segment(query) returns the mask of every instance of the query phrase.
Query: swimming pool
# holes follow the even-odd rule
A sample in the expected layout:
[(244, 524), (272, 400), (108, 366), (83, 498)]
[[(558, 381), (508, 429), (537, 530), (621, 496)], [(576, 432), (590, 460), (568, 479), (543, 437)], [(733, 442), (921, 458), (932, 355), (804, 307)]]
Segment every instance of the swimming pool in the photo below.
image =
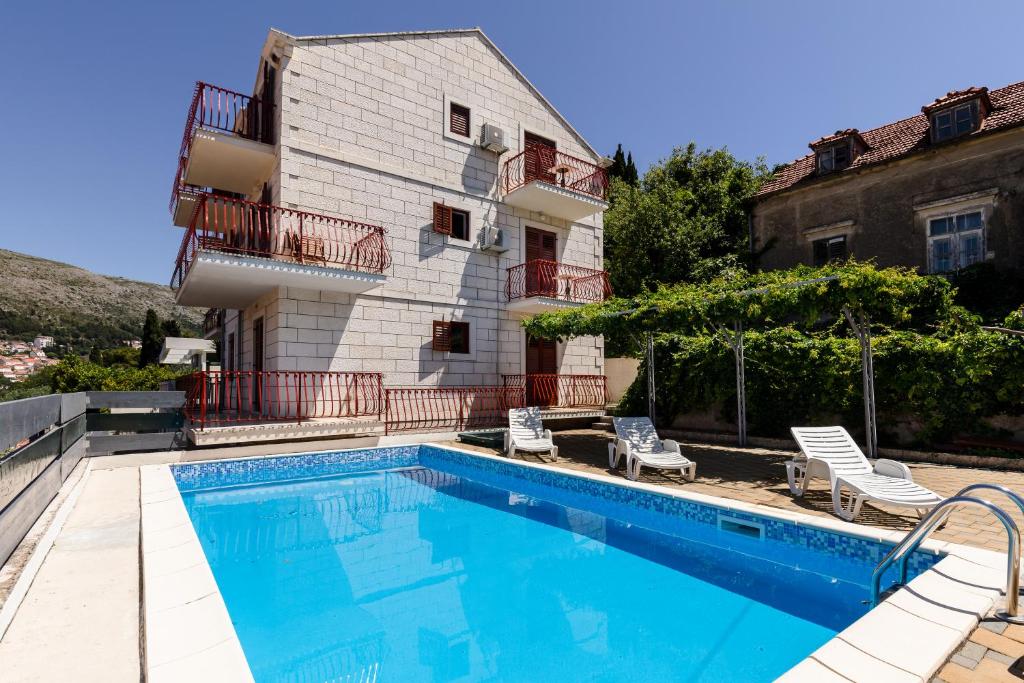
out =
[[(888, 547), (876, 541), (603, 481), (427, 445), (172, 466), (174, 477), (255, 680), (449, 681), (504, 680), (770, 680), (786, 671), (866, 612), (870, 572)], [(910, 573), (918, 574), (940, 559), (935, 553), (915, 554)]]

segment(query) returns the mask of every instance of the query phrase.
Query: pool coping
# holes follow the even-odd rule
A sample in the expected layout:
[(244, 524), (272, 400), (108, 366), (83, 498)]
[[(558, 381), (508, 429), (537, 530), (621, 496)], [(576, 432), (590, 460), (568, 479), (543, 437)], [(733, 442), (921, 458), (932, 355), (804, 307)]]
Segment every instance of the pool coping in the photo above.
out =
[[(1005, 554), (942, 541), (928, 540), (921, 546), (924, 551), (947, 554), (943, 559), (831, 639), (779, 678), (788, 682), (865, 680), (928, 681), (999, 601), (1005, 579)], [(168, 464), (140, 467), (142, 527), (141, 541), (145, 643), (145, 665), (150, 681), (193, 679), (212, 674), (219, 680), (254, 680), (229, 615)], [(432, 447), (472, 456), (672, 497), (725, 510), (770, 517), (800, 525), (873, 541), (899, 542), (906, 534), (765, 506), (614, 477), (428, 443)], [(208, 463), (308, 455), (302, 453), (202, 461)], [(307, 454), (373, 450), (365, 448), (316, 450)]]

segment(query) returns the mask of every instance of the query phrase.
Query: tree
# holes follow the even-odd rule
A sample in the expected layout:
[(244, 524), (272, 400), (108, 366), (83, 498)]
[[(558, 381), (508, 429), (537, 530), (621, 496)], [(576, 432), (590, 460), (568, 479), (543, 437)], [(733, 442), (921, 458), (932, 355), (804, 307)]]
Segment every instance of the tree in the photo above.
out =
[(99, 344), (94, 344), (90, 352), (89, 357), (90, 362), (98, 364), (102, 364), (103, 360), (103, 354), (100, 348)]
[(619, 143), (613, 157), (613, 163), (608, 169), (609, 178), (618, 179), (628, 183), (632, 185), (636, 185), (638, 181), (638, 176), (636, 168), (633, 162), (631, 152), (627, 154), (623, 152), (621, 143)]
[(632, 185), (636, 185), (638, 182), (638, 172), (633, 160), (630, 152), (627, 156), (623, 178), (627, 182)]
[[(685, 148), (678, 148), (665, 160), (653, 166), (635, 187), (622, 179), (612, 181), (609, 211), (605, 214), (605, 260), (614, 290), (619, 296), (632, 296), (663, 284), (704, 281), (741, 266), (746, 260), (748, 241), (747, 203), (767, 176), (767, 170), (762, 161), (750, 163), (737, 160), (725, 149), (699, 151), (693, 142)], [(631, 162), (631, 156), (626, 157), (627, 172)]]
[(143, 329), (141, 350), (139, 360), (139, 368), (158, 363), (163, 340), (162, 327), (160, 319), (153, 309), (147, 309)]
[(181, 337), (182, 335), (180, 325), (176, 319), (167, 319), (162, 322), (161, 326), (162, 332), (164, 337)]

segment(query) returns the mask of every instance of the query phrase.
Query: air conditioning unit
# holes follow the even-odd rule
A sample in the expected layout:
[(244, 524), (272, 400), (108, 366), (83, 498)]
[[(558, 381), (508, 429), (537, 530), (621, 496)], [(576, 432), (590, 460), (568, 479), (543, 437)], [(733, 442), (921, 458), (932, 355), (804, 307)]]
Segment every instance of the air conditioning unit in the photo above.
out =
[(501, 253), (507, 251), (508, 247), (504, 231), (500, 228), (496, 227), (486, 227), (484, 231), (482, 249), (488, 251), (495, 253)]
[(497, 154), (501, 154), (507, 151), (508, 147), (504, 144), (505, 135), (503, 130), (493, 124), (485, 123), (482, 127), (482, 133), (480, 143), (481, 147)]

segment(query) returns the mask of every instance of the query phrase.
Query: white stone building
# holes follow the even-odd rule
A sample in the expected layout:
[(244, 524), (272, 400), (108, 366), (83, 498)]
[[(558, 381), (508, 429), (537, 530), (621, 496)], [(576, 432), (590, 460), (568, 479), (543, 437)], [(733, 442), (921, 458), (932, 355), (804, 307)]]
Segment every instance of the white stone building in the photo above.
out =
[(312, 383), (319, 404), (302, 408), (307, 417), (346, 417), (324, 399), (332, 382), (350, 389), (371, 372), (384, 387), (525, 387), (526, 403), (569, 408), (603, 405), (603, 341), (592, 337), (564, 342), (528, 339), (519, 322), (524, 315), (603, 299), (610, 293), (602, 264), (602, 224), (607, 182), (604, 160), (479, 29), (384, 34), (296, 37), (271, 29), (261, 55), (252, 97), (200, 83), (189, 112), (171, 204), (175, 224), (186, 229), (172, 284), (182, 305), (210, 307), (205, 331), (220, 344), (222, 376), (215, 381), (235, 383), (233, 390), (207, 383), (206, 404), (215, 394), (245, 412), (225, 391), (238, 391), (259, 404), (252, 419), (290, 416), (284, 395), (293, 390), (303, 397)]

